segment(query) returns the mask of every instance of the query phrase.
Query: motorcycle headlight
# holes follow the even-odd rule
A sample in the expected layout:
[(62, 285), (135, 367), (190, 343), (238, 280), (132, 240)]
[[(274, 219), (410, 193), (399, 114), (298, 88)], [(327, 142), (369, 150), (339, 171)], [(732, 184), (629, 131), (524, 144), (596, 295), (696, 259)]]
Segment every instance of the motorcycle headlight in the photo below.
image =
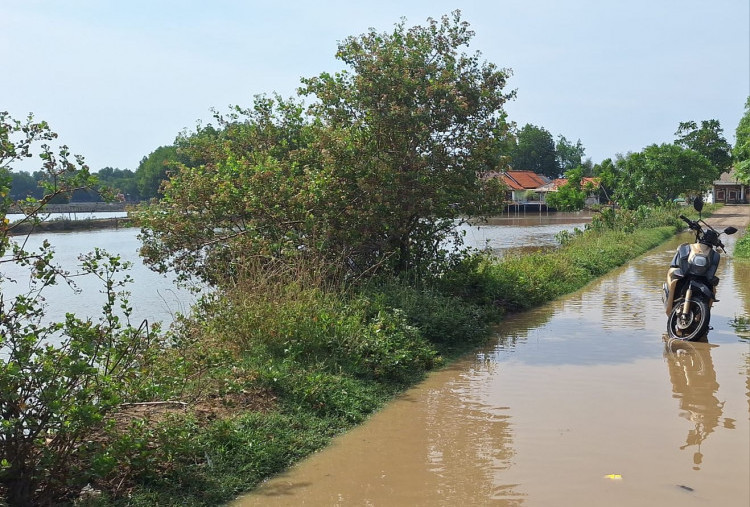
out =
[(696, 255), (693, 259), (693, 264), (698, 267), (704, 267), (708, 264), (708, 260), (707, 257), (699, 255)]
[(708, 257), (701, 255), (693, 255), (689, 260), (690, 267), (689, 270), (692, 273), (699, 276), (703, 276), (706, 272), (708, 268)]

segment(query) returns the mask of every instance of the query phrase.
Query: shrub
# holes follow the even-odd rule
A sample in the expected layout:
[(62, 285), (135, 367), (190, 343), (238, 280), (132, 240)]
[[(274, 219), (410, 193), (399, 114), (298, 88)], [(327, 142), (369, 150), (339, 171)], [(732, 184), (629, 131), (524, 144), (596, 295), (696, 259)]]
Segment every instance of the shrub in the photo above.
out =
[(397, 280), (376, 284), (368, 288), (366, 293), (373, 302), (374, 307), (381, 310), (396, 309), (401, 312), (408, 323), (418, 329), (424, 339), (435, 345), (444, 353), (454, 349), (465, 349), (468, 345), (477, 343), (487, 337), (490, 331), (489, 323), (499, 320), (500, 313), (493, 311), (493, 307), (468, 300), (466, 295), (475, 288), (468, 287), (470, 272), (467, 270), (462, 273), (455, 271), (448, 272), (440, 285), (431, 286), (421, 285), (417, 286)]
[(146, 374), (156, 355), (158, 329), (134, 328), (129, 321), (130, 312), (126, 292), (118, 290), (130, 279), (119, 280), (117, 275), (125, 266), (115, 257), (98, 250), (82, 259), (85, 272), (100, 278), (104, 285), (106, 298), (101, 319), (97, 322), (81, 320), (69, 314), (64, 323), (43, 323), (43, 305), (39, 299), (39, 288), (56, 281), (59, 272), (51, 264), (51, 251), (36, 258), (31, 292), (7, 302), (0, 297), (0, 393), (0, 412), (3, 416), (0, 432), (0, 490), (12, 505), (23, 505), (47, 501), (61, 501), (84, 486), (90, 474), (87, 463), (96, 445), (86, 444), (101, 425), (106, 415), (115, 410), (122, 401), (148, 379)]
[(745, 231), (744, 235), (738, 239), (735, 245), (734, 254), (736, 258), (746, 259), (750, 259), (750, 234), (746, 233), (749, 231)]

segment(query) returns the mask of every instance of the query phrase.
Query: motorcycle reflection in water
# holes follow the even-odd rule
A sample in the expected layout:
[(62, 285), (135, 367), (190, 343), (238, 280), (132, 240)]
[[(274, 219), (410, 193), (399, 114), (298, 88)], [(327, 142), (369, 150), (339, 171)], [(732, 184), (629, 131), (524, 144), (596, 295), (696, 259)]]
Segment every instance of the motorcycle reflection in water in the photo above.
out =
[(691, 342), (665, 337), (665, 348), (664, 355), (668, 365), (670, 379), (673, 389), (673, 398), (679, 400), (680, 416), (692, 422), (696, 426), (689, 430), (685, 445), (681, 446), (682, 450), (695, 446), (693, 470), (700, 470), (703, 458), (700, 446), (719, 424), (728, 429), (735, 429), (735, 420), (730, 418), (722, 418), (724, 402), (719, 401), (716, 396), (719, 388), (711, 356), (712, 345), (705, 341)]

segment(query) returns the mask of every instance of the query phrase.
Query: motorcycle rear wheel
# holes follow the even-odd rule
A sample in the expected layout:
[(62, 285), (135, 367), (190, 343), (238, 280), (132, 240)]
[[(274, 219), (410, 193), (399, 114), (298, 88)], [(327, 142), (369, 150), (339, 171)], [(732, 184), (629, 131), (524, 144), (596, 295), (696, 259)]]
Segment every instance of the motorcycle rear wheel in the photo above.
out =
[(689, 310), (686, 314), (682, 313), (684, 298), (680, 298), (674, 302), (672, 311), (668, 319), (667, 326), (668, 335), (672, 338), (688, 341), (693, 341), (702, 337), (707, 333), (710, 319), (710, 309), (706, 302), (701, 298), (695, 298), (690, 301)]

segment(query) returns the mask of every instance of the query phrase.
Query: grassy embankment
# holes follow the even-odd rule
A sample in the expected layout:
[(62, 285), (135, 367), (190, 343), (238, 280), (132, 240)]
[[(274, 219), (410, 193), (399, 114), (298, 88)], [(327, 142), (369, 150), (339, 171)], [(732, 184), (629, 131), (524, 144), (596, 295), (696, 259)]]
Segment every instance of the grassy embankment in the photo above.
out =
[[(750, 262), (750, 228), (748, 228), (735, 244), (733, 255), (735, 259), (739, 259), (743, 262)], [(750, 315), (736, 315), (733, 319), (731, 324), (735, 329), (739, 337), (750, 339)]]
[(105, 492), (96, 503), (139, 505), (213, 505), (227, 501), (325, 445), (334, 436), (360, 423), (398, 393), (419, 381), (429, 371), (486, 340), (504, 313), (534, 307), (580, 288), (591, 281), (665, 241), (684, 225), (676, 218), (681, 210), (603, 215), (586, 234), (562, 234), (563, 243), (556, 251), (497, 260), (481, 256), (471, 258), (429, 286), (386, 281), (347, 291), (325, 288), (315, 277), (281, 271), (254, 277), (218, 299), (205, 304), (195, 316), (183, 322), (172, 338), (173, 343), (142, 393), (142, 399), (178, 399), (188, 403), (186, 408), (163, 407), (140, 413), (128, 423), (128, 414), (122, 414), (107, 446), (92, 456), (91, 484)]
[(748, 234), (749, 229), (745, 231), (743, 236), (737, 240), (733, 254), (735, 258), (746, 259), (750, 259), (750, 234)]

